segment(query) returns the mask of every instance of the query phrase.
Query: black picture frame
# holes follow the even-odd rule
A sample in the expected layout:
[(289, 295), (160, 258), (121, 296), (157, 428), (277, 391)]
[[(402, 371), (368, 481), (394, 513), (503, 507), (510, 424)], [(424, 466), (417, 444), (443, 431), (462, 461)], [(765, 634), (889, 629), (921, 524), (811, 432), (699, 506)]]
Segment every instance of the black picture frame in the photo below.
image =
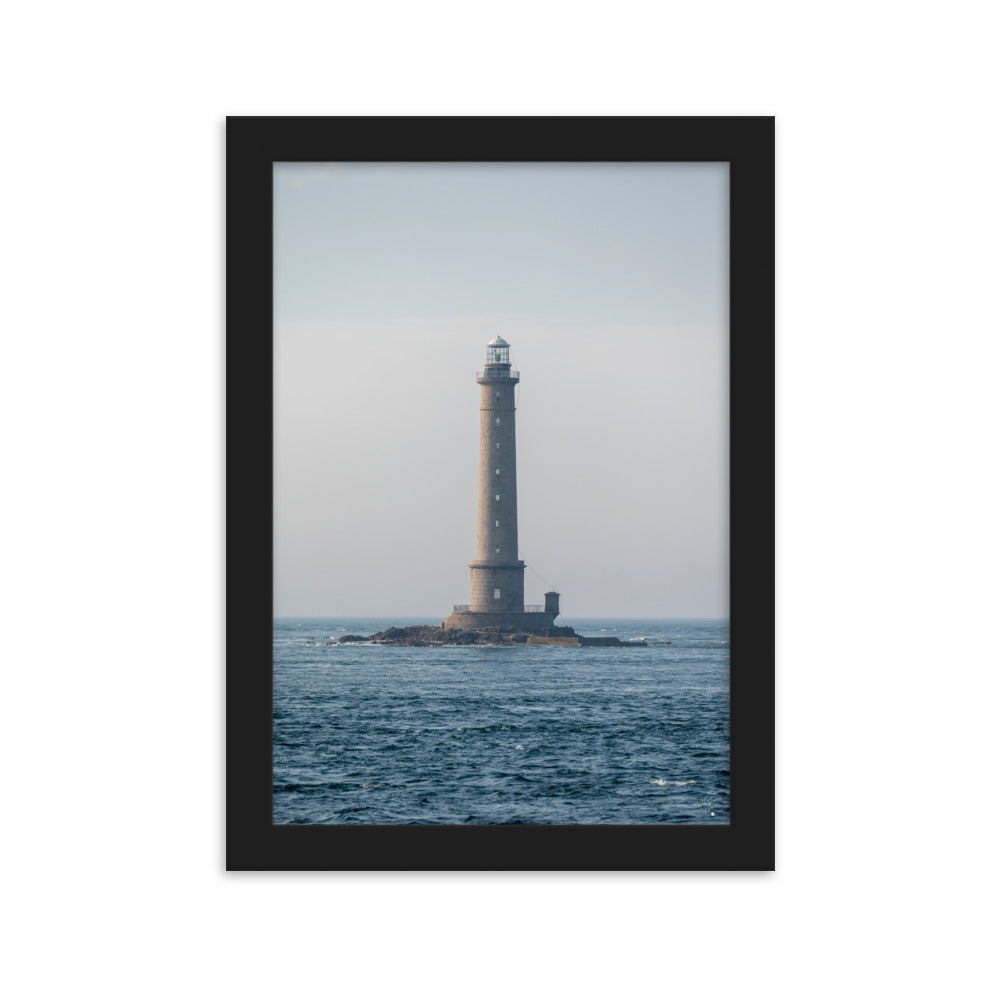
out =
[[(226, 119), (226, 737), (226, 868), (230, 871), (769, 871), (775, 868), (774, 501), (774, 117), (251, 117)], [(731, 817), (729, 825), (508, 825), (484, 826), (272, 825), (272, 238), (273, 164), (282, 161), (727, 161), (730, 165), (730, 427)]]

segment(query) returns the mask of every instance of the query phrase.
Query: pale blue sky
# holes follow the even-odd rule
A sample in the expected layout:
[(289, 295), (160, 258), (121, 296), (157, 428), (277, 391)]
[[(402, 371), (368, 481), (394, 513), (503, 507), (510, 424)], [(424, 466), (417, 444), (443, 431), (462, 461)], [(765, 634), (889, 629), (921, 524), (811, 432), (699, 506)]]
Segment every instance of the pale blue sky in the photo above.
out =
[[(474, 556), (479, 390), (473, 379), (493, 335), (506, 337), (522, 374), (517, 413), (520, 555), (563, 595), (564, 615), (712, 616), (728, 614), (728, 170), (726, 164), (278, 164), (275, 173), (275, 614), (429, 615), (440, 619), (470, 596), (468, 563)], [(539, 604), (545, 586), (529, 571), (525, 601)]]
[(275, 257), (276, 281), (275, 316), (281, 320), (363, 320), (485, 314), (564, 322), (673, 323), (725, 323), (728, 316), (724, 285), (728, 240), (728, 171), (724, 165), (474, 164), (394, 164), (288, 165), (276, 169)]

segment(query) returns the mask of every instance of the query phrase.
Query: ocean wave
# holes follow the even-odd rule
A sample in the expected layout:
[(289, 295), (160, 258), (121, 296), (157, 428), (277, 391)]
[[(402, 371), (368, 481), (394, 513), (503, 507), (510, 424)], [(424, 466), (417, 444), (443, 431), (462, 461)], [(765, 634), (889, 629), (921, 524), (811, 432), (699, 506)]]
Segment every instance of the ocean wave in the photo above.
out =
[[(273, 654), (273, 823), (277, 824), (460, 824), (465, 819), (489, 826), (513, 820), (538, 824), (716, 824), (729, 822), (730, 742), (728, 635), (720, 627), (635, 620), (581, 623), (579, 633), (634, 638), (664, 645), (648, 649), (534, 649), (463, 647), (440, 650), (347, 643), (322, 647), (347, 633), (365, 635), (401, 623), (382, 619), (302, 619), (277, 626)], [(679, 773), (642, 777), (656, 766)]]

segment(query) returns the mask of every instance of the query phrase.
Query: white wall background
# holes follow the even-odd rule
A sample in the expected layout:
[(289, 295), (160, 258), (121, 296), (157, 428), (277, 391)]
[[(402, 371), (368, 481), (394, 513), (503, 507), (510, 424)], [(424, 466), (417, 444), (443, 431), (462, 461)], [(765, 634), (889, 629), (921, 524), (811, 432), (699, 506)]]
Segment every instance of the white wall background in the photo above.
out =
[[(472, 990), (490, 996), (982, 997), (995, 991), (997, 592), (997, 149), (993, 7), (966, 0), (944, 7), (867, 0), (833, 7), (792, 3), (458, 5), (288, 3), (280, 9), (228, 4), (18, 6), (5, 19), (3, 204), (5, 481), (4, 542), (5, 977), (15, 997), (448, 996)], [(386, 875), (225, 875), (222, 869), (221, 463), (223, 118), (226, 113), (346, 113), (740, 113), (777, 115), (779, 432), (778, 870), (776, 874)]]

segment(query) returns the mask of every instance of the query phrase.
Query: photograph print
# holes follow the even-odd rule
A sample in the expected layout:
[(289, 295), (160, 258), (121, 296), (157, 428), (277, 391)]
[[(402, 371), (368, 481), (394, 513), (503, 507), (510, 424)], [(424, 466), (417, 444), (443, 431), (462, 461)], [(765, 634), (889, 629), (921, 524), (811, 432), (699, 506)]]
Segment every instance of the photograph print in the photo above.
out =
[(728, 436), (728, 164), (280, 163), (274, 166), (274, 822), (278, 824), (573, 824), (728, 823), (729, 812)]

